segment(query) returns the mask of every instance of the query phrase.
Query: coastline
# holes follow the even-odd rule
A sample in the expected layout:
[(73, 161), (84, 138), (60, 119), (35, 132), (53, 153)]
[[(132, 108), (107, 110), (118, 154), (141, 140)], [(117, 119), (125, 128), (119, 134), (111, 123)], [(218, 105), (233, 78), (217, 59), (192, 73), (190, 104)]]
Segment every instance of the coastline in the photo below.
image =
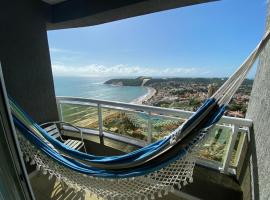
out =
[(131, 101), (130, 103), (137, 104), (143, 104), (143, 102), (148, 100), (153, 97), (156, 93), (156, 89), (153, 88), (148, 86), (147, 87), (143, 86), (144, 87), (147, 89), (147, 93)]

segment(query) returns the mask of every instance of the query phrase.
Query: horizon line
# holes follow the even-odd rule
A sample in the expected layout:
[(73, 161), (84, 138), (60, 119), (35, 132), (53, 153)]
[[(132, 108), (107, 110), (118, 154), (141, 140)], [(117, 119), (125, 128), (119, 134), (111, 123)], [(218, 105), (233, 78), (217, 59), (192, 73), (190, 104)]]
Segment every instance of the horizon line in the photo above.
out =
[[(106, 75), (102, 76), (98, 76), (80, 75), (82, 76), (76, 75), (64, 75), (54, 74), (53, 77), (58, 77), (75, 78), (102, 78), (119, 79), (135, 79), (141, 77), (148, 77), (152, 79), (165, 78), (170, 78), (168, 79), (177, 78), (183, 78), (200, 79), (211, 79), (215, 78), (222, 79), (227, 79), (230, 77), (228, 76), (223, 76), (225, 77), (217, 76), (206, 77), (200, 76), (146, 76), (142, 75), (138, 76), (129, 76), (131, 75), (123, 76), (110, 76)], [(255, 77), (251, 78), (252, 77), (247, 77), (244, 79), (253, 80), (255, 79)]]

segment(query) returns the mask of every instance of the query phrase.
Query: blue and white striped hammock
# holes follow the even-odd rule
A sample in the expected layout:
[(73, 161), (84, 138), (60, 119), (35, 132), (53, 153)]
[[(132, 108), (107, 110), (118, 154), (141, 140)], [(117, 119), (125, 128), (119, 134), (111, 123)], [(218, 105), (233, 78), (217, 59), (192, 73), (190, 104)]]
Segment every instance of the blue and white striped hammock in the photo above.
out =
[[(135, 197), (132, 192), (133, 189), (140, 186), (142, 195), (154, 195), (159, 189), (164, 190), (168, 185), (172, 186), (176, 184), (181, 184), (176, 180), (172, 181), (172, 179), (182, 178), (186, 183), (186, 176), (191, 179), (192, 172), (186, 170), (186, 175), (179, 174), (181, 172), (175, 172), (167, 178), (166, 181), (154, 178), (154, 174), (159, 173), (164, 177), (167, 175), (161, 172), (166, 169), (173, 171), (177, 168), (184, 170), (187, 168), (192, 171), (194, 167), (190, 167), (194, 161), (184, 160), (199, 141), (207, 135), (207, 131), (202, 130), (208, 129), (220, 119), (224, 113), (227, 105), (236, 91), (244, 80), (255, 61), (260, 53), (264, 48), (270, 38), (269, 31), (265, 36), (258, 46), (238, 69), (219, 89), (211, 98), (206, 100), (202, 106), (184, 123), (169, 135), (163, 139), (140, 149), (125, 155), (115, 156), (97, 156), (80, 152), (70, 148), (51, 136), (28, 116), (14, 101), (10, 99), (10, 105), (15, 126), (18, 131), (19, 138), (21, 142), (21, 147), (26, 156), (30, 156), (35, 163), (43, 163), (45, 169), (52, 175), (60, 174), (55, 172), (60, 168), (65, 168), (80, 174), (75, 177), (80, 176), (80, 180), (83, 179), (82, 174), (90, 176), (93, 178), (110, 179), (120, 179), (124, 181), (128, 178), (135, 177), (139, 177), (136, 184), (133, 181), (128, 192), (122, 195), (119, 184), (114, 186), (108, 185), (101, 193), (97, 187), (92, 185), (90, 189), (82, 183), (76, 179), (78, 183), (69, 180), (68, 175), (73, 172), (66, 172), (65, 181), (70, 183), (70, 185), (78, 185), (80, 189), (90, 190), (100, 196), (107, 197), (112, 196), (116, 198), (124, 198)], [(155, 180), (155, 184), (149, 188), (142, 177), (147, 176), (149, 180)], [(48, 159), (52, 160), (52, 162), (57, 164), (58, 168), (52, 169), (52, 164), (49, 168), (44, 161)], [(100, 187), (105, 187), (105, 182), (99, 182), (100, 184), (95, 183)], [(32, 156), (34, 149), (40, 150)], [(137, 192), (136, 196), (140, 196), (141, 194)], [(171, 180), (167, 185), (167, 180)], [(125, 186), (128, 188), (128, 182)], [(181, 159), (184, 163), (179, 162)], [(174, 173), (178, 173), (177, 177)]]
[[(30, 118), (30, 117), (12, 101), (10, 100), (11, 107), (12, 107), (14, 123), (16, 127), (23, 135), (26, 138), (44, 153), (59, 162), (64, 166), (76, 171), (94, 176), (115, 178), (119, 177), (124, 178), (144, 175), (162, 168), (180, 157), (184, 156), (188, 151), (190, 147), (194, 142), (193, 140), (185, 143), (186, 144), (181, 143), (181, 148), (174, 154), (166, 157), (163, 162), (151, 162), (155, 160), (150, 158), (155, 156), (160, 152), (167, 148), (172, 148), (177, 145), (174, 141), (172, 144), (171, 140), (174, 135), (174, 133), (165, 138), (147, 146), (133, 152), (124, 155), (107, 157), (105, 156), (97, 156), (81, 152), (70, 148), (50, 135)], [(181, 130), (183, 133), (190, 126), (197, 121), (200, 115), (216, 103), (215, 99), (208, 99), (192, 117), (182, 126)], [(206, 122), (196, 127), (199, 130), (209, 127), (220, 119), (225, 110), (224, 106), (214, 108), (216, 111), (210, 110), (211, 115)], [(63, 156), (54, 150), (32, 131), (30, 127), (35, 127), (38, 132), (58, 150), (76, 159), (87, 161), (90, 165), (86, 165), (75, 160)], [(23, 118), (28, 121), (27, 125), (20, 120)], [(114, 165), (118, 165), (116, 169)], [(161, 159), (158, 156), (156, 159)], [(94, 166), (100, 166), (98, 167), (92, 167)]]

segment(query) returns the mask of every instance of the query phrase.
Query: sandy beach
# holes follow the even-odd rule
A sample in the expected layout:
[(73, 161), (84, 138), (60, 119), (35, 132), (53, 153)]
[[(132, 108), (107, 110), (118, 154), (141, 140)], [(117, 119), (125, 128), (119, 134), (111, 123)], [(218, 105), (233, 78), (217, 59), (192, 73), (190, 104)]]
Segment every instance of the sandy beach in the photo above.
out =
[(148, 100), (153, 97), (156, 93), (156, 90), (154, 88), (150, 87), (146, 87), (147, 89), (147, 93), (144, 95), (137, 98), (130, 102), (130, 103), (139, 104), (143, 104), (143, 102)]

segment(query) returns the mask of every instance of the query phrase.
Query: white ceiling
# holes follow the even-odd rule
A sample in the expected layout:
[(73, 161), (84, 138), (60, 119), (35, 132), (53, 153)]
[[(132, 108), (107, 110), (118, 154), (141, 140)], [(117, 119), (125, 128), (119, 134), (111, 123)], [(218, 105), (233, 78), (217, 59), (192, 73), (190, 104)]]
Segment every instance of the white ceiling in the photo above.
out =
[(49, 4), (56, 4), (67, 0), (41, 0)]

